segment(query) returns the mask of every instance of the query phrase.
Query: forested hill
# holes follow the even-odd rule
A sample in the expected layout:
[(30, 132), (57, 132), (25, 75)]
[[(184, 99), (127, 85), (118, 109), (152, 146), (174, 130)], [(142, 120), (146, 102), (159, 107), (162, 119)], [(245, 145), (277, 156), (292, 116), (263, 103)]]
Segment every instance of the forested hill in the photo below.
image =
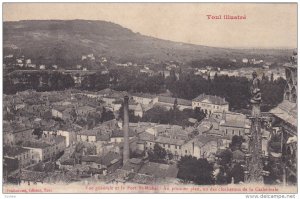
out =
[(61, 65), (75, 64), (80, 59), (82, 55), (92, 53), (96, 56), (104, 56), (116, 59), (122, 61), (129, 61), (142, 62), (150, 60), (158, 61), (178, 61), (183, 63), (207, 59), (241, 59), (244, 57), (260, 59), (276, 62), (285, 62), (292, 50), (272, 50), (230, 49), (210, 47), (198, 45), (187, 44), (159, 39), (135, 33), (119, 25), (110, 22), (100, 21), (76, 20), (27, 20), (29, 21), (4, 22), (3, 27), (4, 55), (12, 52), (17, 53), (21, 53), (27, 57), (31, 57), (34, 60), (41, 60), (47, 64), (49, 62), (57, 62)]

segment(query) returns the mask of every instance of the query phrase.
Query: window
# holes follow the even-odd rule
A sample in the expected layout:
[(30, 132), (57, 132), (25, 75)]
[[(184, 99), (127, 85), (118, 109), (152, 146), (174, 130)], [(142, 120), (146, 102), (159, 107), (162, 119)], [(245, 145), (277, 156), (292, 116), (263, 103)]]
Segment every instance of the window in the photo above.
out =
[(234, 135), (234, 130), (232, 130), (232, 135)]
[(170, 148), (170, 144), (168, 144), (168, 148)]
[(227, 136), (228, 133), (227, 128), (225, 133)]
[(239, 135), (241, 135), (240, 129), (239, 131)]
[(187, 154), (187, 150), (185, 150), (186, 155)]
[(150, 144), (151, 145), (152, 145), (151, 141)]
[(181, 146), (179, 146), (179, 149), (181, 149)]
[(163, 147), (165, 147), (165, 144), (163, 144)]

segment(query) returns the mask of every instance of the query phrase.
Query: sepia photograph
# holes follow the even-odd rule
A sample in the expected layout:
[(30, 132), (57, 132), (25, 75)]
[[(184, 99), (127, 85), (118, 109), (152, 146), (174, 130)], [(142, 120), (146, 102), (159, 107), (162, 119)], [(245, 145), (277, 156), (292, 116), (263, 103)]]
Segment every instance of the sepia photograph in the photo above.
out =
[(135, 193), (246, 194), (284, 194), (285, 198), (294, 198), (298, 192), (297, 153), (297, 64), (298, 20), (296, 3), (91, 3), (6, 3), (2, 4), (3, 55), (2, 70), (2, 194), (25, 194), (83, 193), (87, 194), (116, 193)]

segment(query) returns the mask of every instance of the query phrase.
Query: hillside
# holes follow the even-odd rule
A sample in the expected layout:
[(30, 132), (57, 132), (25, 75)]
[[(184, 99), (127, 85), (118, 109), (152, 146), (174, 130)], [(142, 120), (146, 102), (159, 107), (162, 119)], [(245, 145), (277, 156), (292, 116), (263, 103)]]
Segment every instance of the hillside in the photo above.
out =
[(188, 62), (206, 59), (241, 59), (244, 57), (260, 59), (275, 62), (284, 62), (291, 53), (291, 50), (270, 50), (262, 49), (258, 50), (242, 49), (231, 49), (219, 48), (168, 41), (141, 35), (114, 23), (102, 21), (70, 20), (66, 21), (62, 20), (29, 20), (31, 21), (4, 22), (3, 27), (4, 54), (8, 54), (12, 52), (21, 54), (34, 60), (47, 63), (58, 63), (68, 65), (76, 63), (84, 55), (92, 53), (96, 56), (106, 56), (121, 61), (128, 61), (143, 62), (148, 60), (163, 61), (173, 61)]

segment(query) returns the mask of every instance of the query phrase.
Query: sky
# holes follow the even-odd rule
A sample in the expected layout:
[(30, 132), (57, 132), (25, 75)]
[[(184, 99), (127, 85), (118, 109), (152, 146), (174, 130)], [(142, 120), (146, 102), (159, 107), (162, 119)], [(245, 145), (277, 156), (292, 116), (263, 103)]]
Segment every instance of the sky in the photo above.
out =
[[(209, 46), (233, 48), (297, 48), (297, 3), (292, 3), (288, 4), (262, 3), (3, 3), (3, 21), (36, 20), (58, 19), (65, 20), (77, 19), (96, 20), (101, 20), (113, 22), (130, 29), (134, 32), (138, 32), (145, 35), (168, 40)], [(242, 20), (208, 19), (207, 15), (237, 15), (246, 16), (246, 19)]]

